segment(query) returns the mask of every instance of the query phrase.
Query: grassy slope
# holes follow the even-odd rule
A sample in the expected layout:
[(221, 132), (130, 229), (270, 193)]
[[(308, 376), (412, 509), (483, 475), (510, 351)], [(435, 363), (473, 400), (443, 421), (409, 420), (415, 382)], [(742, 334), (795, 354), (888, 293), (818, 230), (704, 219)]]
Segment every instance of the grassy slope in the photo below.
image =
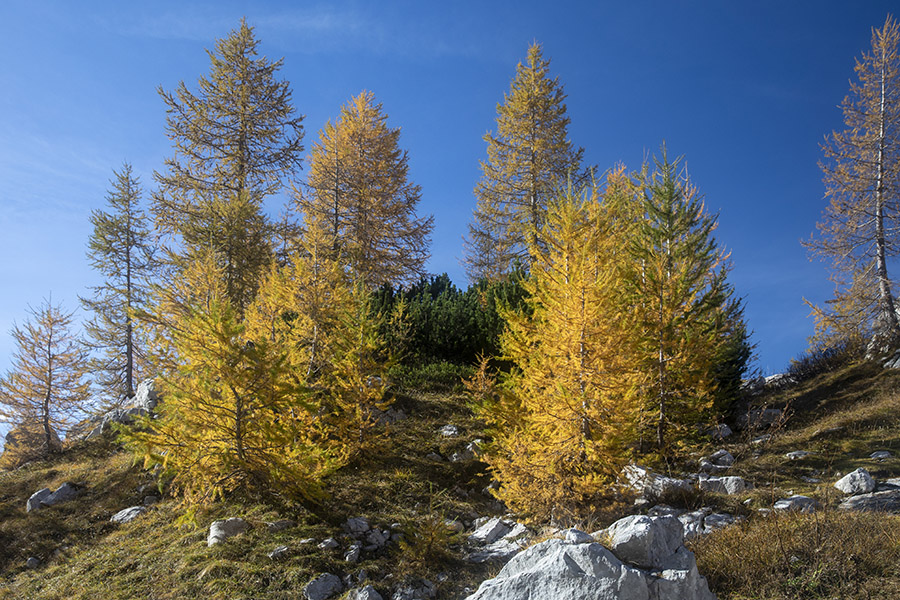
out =
[[(856, 365), (826, 374), (762, 399), (772, 405), (785, 407), (790, 418), (775, 430), (769, 443), (748, 444), (750, 434), (728, 446), (738, 460), (728, 474), (740, 475), (757, 483), (757, 489), (741, 498), (751, 500), (743, 510), (751, 518), (740, 526), (723, 530), (693, 543), (701, 570), (721, 600), (760, 598), (900, 598), (900, 517), (885, 514), (847, 513), (835, 509), (843, 495), (832, 486), (839, 476), (863, 466), (878, 480), (900, 476), (900, 372), (883, 370), (872, 365)], [(793, 493), (816, 497), (825, 508), (814, 515), (789, 515), (757, 516), (755, 510)], [(867, 457), (876, 450), (892, 450), (894, 457), (878, 462)], [(791, 461), (783, 455), (796, 449), (811, 452), (807, 458)], [(820, 479), (819, 483), (804, 481), (801, 477)]]
[[(0, 474), (0, 598), (110, 598), (296, 598), (310, 578), (324, 571), (345, 575), (365, 568), (377, 589), (387, 598), (393, 583), (410, 574), (439, 582), (439, 598), (460, 598), (464, 587), (474, 587), (498, 567), (474, 567), (463, 562), (458, 544), (426, 524), (448, 518), (470, 520), (498, 509), (480, 491), (489, 481), (481, 463), (432, 462), (424, 457), (431, 451), (449, 456), (480, 435), (480, 428), (461, 396), (450, 394), (416, 394), (399, 397), (395, 405), (411, 417), (395, 425), (380, 446), (343, 470), (330, 482), (331, 498), (325, 507), (303, 507), (275, 497), (227, 501), (196, 515), (197, 527), (175, 525), (180, 513), (169, 499), (129, 525), (115, 526), (107, 521), (117, 510), (139, 503), (138, 486), (152, 480), (108, 441), (80, 445), (54, 460)], [(688, 506), (709, 505), (752, 517), (743, 525), (724, 530), (694, 544), (701, 567), (720, 599), (755, 598), (900, 598), (900, 524), (895, 517), (854, 516), (827, 510), (814, 517), (754, 518), (755, 509), (791, 492), (813, 495), (832, 507), (840, 498), (831, 487), (836, 475), (864, 465), (878, 478), (900, 476), (900, 457), (877, 463), (867, 458), (873, 450), (888, 449), (900, 456), (900, 373), (858, 366), (823, 376), (765, 399), (773, 404), (787, 404), (792, 416), (765, 445), (749, 445), (749, 434), (726, 445), (739, 459), (732, 471), (756, 482), (759, 489), (739, 498), (702, 494), (681, 500)], [(422, 540), (415, 547), (364, 557), (358, 566), (345, 563), (339, 551), (325, 552), (300, 540), (342, 535), (340, 524), (351, 516), (365, 516), (380, 526), (402, 523), (408, 538)], [(77, 500), (32, 514), (23, 511), (26, 497), (43, 486), (55, 487), (66, 480), (86, 486)], [(249, 533), (209, 549), (204, 542), (211, 520), (240, 515), (255, 524)], [(296, 519), (299, 527), (271, 534), (264, 523), (281, 518)], [(290, 546), (290, 558), (275, 563), (265, 555), (280, 544)], [(459, 438), (441, 438), (436, 431), (449, 422), (461, 428)], [(805, 460), (788, 462), (783, 453), (799, 449), (814, 453)], [(39, 556), (46, 564), (33, 572), (23, 568), (28, 556)], [(590, 527), (602, 527), (611, 517), (595, 517)], [(819, 476), (821, 484), (804, 483), (800, 476)]]

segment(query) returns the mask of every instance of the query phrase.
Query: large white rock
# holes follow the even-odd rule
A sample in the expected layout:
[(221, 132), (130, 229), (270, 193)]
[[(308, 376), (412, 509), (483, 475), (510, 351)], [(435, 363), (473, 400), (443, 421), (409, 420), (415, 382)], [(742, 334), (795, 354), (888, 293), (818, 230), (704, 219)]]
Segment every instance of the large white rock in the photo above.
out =
[(551, 539), (536, 545), (512, 558), (503, 568), (495, 578), (483, 582), (475, 594), (469, 596), (467, 600), (515, 600), (538, 599), (594, 600), (605, 598), (623, 600), (650, 600), (650, 594), (645, 576), (635, 568), (626, 566), (608, 550), (597, 543), (577, 544), (557, 539)]
[(150, 413), (155, 409), (159, 401), (159, 394), (155, 386), (155, 380), (151, 378), (142, 381), (138, 386), (135, 397), (131, 403), (133, 406), (144, 410)]
[(605, 530), (611, 551), (622, 560), (640, 567), (653, 569), (662, 567), (665, 560), (674, 555), (683, 542), (684, 538), (683, 526), (678, 518), (670, 516), (651, 517), (643, 515), (631, 515), (616, 522)]
[(876, 484), (875, 480), (871, 477), (867, 470), (863, 468), (858, 468), (837, 481), (834, 485), (834, 487), (846, 494), (864, 494), (869, 493), (875, 490)]
[(213, 522), (210, 527), (207, 541), (209, 547), (219, 543), (223, 542), (227, 539), (245, 532), (250, 528), (250, 524), (242, 518), (230, 518), (226, 520), (218, 520)]
[(328, 573), (323, 573), (312, 580), (304, 587), (303, 592), (305, 600), (325, 600), (339, 594), (343, 589), (343, 585), (341, 580), (338, 576)]
[(754, 487), (751, 483), (738, 476), (708, 477), (701, 476), (698, 482), (698, 486), (701, 491), (705, 491), (730, 495), (740, 494)]

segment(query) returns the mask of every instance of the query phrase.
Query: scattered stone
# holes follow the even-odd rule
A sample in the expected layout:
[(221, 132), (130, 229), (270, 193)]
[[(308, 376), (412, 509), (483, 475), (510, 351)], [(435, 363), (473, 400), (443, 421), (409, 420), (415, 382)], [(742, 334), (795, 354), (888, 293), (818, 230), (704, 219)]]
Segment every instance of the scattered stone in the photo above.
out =
[(793, 451), (785, 454), (784, 457), (792, 461), (799, 460), (803, 459), (810, 455), (810, 452), (801, 450)]
[(453, 519), (445, 519), (444, 522), (445, 526), (451, 531), (455, 533), (463, 533), (465, 530), (465, 525), (461, 522), (457, 520)]
[(300, 540), (299, 540), (298, 544), (301, 545), (305, 545), (314, 544), (316, 540), (314, 539), (316, 538), (305, 538)]
[(713, 439), (720, 440), (724, 439), (734, 434), (730, 427), (726, 424), (722, 423), (712, 428), (707, 432)]
[(693, 493), (692, 481), (685, 479), (678, 479), (657, 474), (639, 465), (632, 464), (623, 468), (623, 475), (631, 488), (646, 498), (659, 498), (668, 496), (674, 493), (684, 493), (689, 494)]
[(706, 458), (715, 465), (724, 466), (732, 466), (735, 460), (734, 456), (726, 449), (720, 449)]
[(318, 548), (325, 550), (329, 550), (339, 548), (340, 545), (338, 541), (332, 537), (328, 537), (322, 542), (318, 544)]
[(285, 519), (282, 519), (267, 523), (267, 531), (270, 533), (276, 533), (288, 529), (295, 527), (297, 525), (295, 521)]
[(838, 508), (845, 510), (872, 511), (882, 511), (896, 513), (900, 512), (900, 489), (889, 490), (851, 496), (843, 500)]
[(733, 515), (726, 513), (714, 513), (706, 516), (703, 521), (703, 533), (706, 534), (735, 523), (736, 519)]
[(882, 460), (887, 459), (892, 457), (894, 455), (890, 451), (886, 451), (877, 451), (872, 453), (869, 457), (871, 459), (878, 460)]
[(367, 548), (372, 547), (376, 549), (383, 547), (390, 539), (390, 532), (386, 530), (372, 529), (365, 535), (365, 540), (368, 545)]
[(566, 541), (576, 544), (592, 543), (595, 541), (593, 536), (581, 530), (572, 528), (559, 532)]
[(439, 454), (434, 452), (430, 452), (432, 453), (427, 454), (425, 458), (428, 460), (435, 462), (443, 462), (444, 458)]
[(343, 559), (347, 562), (354, 563), (358, 562), (361, 554), (362, 549), (362, 545), (358, 542), (354, 542), (349, 549), (345, 554)]
[(735, 476), (715, 477), (701, 477), (698, 482), (698, 488), (702, 491), (732, 495), (741, 494), (753, 488), (753, 484), (740, 477)]
[(207, 540), (208, 546), (212, 546), (222, 542), (231, 537), (244, 533), (250, 528), (250, 524), (242, 518), (230, 518), (225, 520), (219, 520), (215, 521), (211, 524)]
[(113, 515), (110, 519), (110, 522), (118, 523), (122, 524), (127, 523), (146, 513), (147, 509), (143, 506), (134, 506), (122, 510)]
[(436, 589), (433, 583), (425, 579), (414, 580), (400, 585), (391, 596), (391, 600), (428, 600), (436, 596)]
[(355, 590), (349, 594), (348, 600), (383, 600), (383, 597), (370, 585), (366, 585), (363, 589)]
[(772, 508), (777, 511), (798, 511), (802, 513), (812, 513), (820, 506), (817, 501), (809, 497), (801, 495), (794, 495), (790, 497), (778, 500)]
[(439, 432), (442, 437), (457, 437), (459, 434), (458, 428), (454, 425), (450, 424), (447, 424), (440, 429)]
[(846, 494), (864, 494), (872, 492), (876, 488), (876, 483), (865, 468), (859, 468), (854, 471), (846, 475), (835, 483), (834, 487)]
[(807, 476), (803, 475), (805, 476), (800, 476), (800, 478), (803, 482), (811, 484), (817, 484), (821, 483), (821, 479), (814, 477)]
[(289, 547), (285, 545), (277, 547), (266, 555), (273, 561), (282, 560), (288, 557), (290, 552)]
[(339, 594), (343, 589), (343, 584), (338, 576), (328, 573), (324, 573), (311, 580), (303, 589), (303, 593), (306, 600), (325, 600)]
[(43, 488), (30, 496), (26, 503), (26, 512), (29, 512), (40, 509), (43, 501), (47, 499), (52, 493), (49, 488)]
[(772, 435), (768, 434), (763, 434), (765, 435), (759, 436), (751, 440), (751, 444), (757, 445), (760, 444), (764, 443), (770, 440)]
[(514, 525), (498, 517), (494, 517), (481, 525), (467, 538), (469, 542), (475, 544), (490, 544), (509, 533)]
[(475, 459), (475, 454), (467, 448), (466, 449), (456, 452), (451, 455), (450, 461), (454, 463), (465, 462), (471, 461)]
[(55, 505), (72, 499), (76, 497), (79, 490), (77, 486), (69, 482), (66, 482), (60, 486), (57, 490), (41, 501), (41, 508)]
[(361, 517), (356, 517), (354, 518), (349, 518), (345, 524), (344, 528), (352, 535), (355, 537), (362, 535), (369, 531), (371, 526), (367, 518)]
[(31, 556), (26, 561), (26, 568), (31, 570), (36, 569), (43, 563), (38, 557)]

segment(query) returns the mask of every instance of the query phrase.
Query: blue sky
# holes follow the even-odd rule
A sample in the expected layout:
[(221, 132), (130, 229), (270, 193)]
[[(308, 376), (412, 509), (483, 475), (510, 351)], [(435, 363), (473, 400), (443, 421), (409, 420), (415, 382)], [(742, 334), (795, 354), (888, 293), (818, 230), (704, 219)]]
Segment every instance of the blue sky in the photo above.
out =
[[(621, 162), (634, 169), (665, 140), (671, 154), (684, 155), (691, 177), (720, 221), (717, 238), (733, 255), (732, 281), (747, 305), (746, 315), (757, 345), (761, 370), (776, 373), (805, 348), (813, 327), (803, 297), (821, 303), (831, 295), (825, 264), (810, 261), (799, 240), (810, 237), (825, 205), (818, 163), (825, 134), (843, 127), (839, 104), (848, 91), (855, 59), (870, 46), (871, 28), (882, 26), (892, 2), (817, 2), (531, 2), (189, 2), (4, 2), (0, 3), (0, 341), (0, 370), (8, 369), (12, 343), (8, 330), (50, 294), (71, 310), (97, 279), (85, 261), (90, 209), (102, 207), (112, 171), (128, 159), (149, 191), (153, 173), (171, 153), (158, 86), (170, 90), (183, 79), (190, 88), (209, 68), (205, 51), (247, 16), (268, 58), (285, 58), (281, 77), (291, 82), (296, 109), (305, 115), (307, 149), (327, 119), (333, 119), (351, 96), (371, 89), (394, 125), (402, 128), (401, 144), (410, 154), (410, 178), (423, 187), (422, 211), (436, 216), (430, 272), (446, 272), (463, 287), (462, 239), (475, 202), (472, 193), (485, 152), (484, 134), (494, 127), (496, 109), (531, 41), (540, 41), (568, 95), (571, 138), (602, 171)], [(280, 211), (281, 197), (269, 203), (273, 212)]]

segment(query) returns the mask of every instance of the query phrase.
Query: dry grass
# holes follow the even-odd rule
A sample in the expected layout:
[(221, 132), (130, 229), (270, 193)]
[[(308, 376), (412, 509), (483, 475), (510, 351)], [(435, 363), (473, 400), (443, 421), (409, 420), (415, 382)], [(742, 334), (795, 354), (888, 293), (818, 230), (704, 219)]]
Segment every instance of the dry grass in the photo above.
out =
[(692, 548), (696, 553), (700, 572), (705, 575), (720, 600), (757, 599), (900, 598), (900, 517), (893, 515), (826, 510), (809, 515), (790, 513), (774, 514), (766, 518), (756, 518), (742, 525), (726, 528), (696, 541)]

